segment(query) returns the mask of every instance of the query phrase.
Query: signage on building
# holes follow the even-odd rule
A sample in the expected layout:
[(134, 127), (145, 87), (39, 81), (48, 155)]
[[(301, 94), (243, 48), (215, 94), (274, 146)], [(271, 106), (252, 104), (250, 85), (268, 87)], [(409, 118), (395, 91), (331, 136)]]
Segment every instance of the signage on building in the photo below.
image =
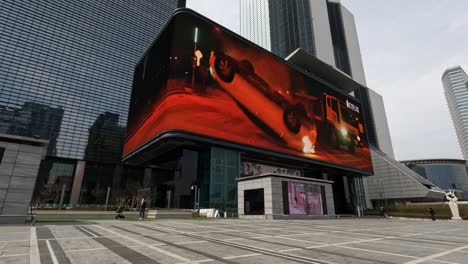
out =
[(242, 176), (240, 177), (253, 176), (265, 174), (273, 174), (291, 176), (302, 176), (302, 171), (297, 169), (293, 169), (281, 167), (265, 165), (263, 164), (259, 164), (251, 162), (242, 162), (242, 166), (240, 175)]

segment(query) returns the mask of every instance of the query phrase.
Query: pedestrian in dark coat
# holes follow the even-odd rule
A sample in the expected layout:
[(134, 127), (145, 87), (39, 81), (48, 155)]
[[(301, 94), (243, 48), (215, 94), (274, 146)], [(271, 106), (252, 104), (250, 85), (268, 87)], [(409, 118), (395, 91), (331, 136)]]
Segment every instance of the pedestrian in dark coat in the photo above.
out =
[(145, 212), (147, 203), (145, 199), (143, 198), (140, 205), (139, 219), (142, 220), (145, 216)]
[(432, 221), (436, 221), (435, 216), (435, 210), (433, 208), (429, 208), (428, 210), (431, 216), (432, 220)]
[(385, 214), (385, 212), (384, 207), (380, 207), (380, 219), (383, 220), (381, 219), (386, 219)]

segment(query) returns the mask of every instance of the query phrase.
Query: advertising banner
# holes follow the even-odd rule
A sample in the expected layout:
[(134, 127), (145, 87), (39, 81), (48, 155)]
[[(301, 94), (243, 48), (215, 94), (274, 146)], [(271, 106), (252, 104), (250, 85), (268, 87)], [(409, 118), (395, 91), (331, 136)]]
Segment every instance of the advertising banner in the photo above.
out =
[(123, 156), (127, 156), (152, 139), (167, 131), (180, 131), (194, 134), (269, 151), (273, 154), (281, 153), (340, 166), (366, 172), (372, 172), (370, 154), (361, 106), (356, 100), (299, 71), (282, 60), (193, 13), (184, 12), (174, 16), (170, 23), (136, 67), (128, 123), (128, 130)]
[(319, 185), (308, 184), (292, 182), (288, 182), (288, 198), (289, 214), (294, 215), (323, 215), (322, 198), (322, 194), (321, 189)]

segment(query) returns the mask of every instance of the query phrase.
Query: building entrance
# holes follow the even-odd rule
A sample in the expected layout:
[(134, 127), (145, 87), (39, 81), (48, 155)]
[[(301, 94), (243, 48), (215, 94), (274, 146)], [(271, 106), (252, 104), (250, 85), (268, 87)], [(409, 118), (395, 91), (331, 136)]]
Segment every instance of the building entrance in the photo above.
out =
[(243, 177), (238, 179), (238, 213), (240, 218), (263, 218), (268, 219), (309, 218), (310, 216), (321, 217), (334, 217), (335, 213), (332, 190), (332, 181), (268, 173), (253, 176)]
[(258, 189), (246, 190), (244, 192), (244, 214), (247, 215), (262, 215), (265, 213), (264, 198), (264, 191), (263, 187)]

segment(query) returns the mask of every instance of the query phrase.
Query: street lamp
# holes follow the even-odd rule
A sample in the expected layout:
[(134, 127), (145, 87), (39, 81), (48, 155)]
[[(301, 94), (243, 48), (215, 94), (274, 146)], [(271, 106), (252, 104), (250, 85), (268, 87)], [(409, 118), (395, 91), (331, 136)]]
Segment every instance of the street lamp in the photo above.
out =
[(192, 77), (192, 89), (195, 89), (195, 70), (197, 58), (196, 55), (197, 46), (198, 38), (198, 29), (199, 28), (195, 27), (194, 36), (194, 47), (193, 54)]
[(200, 205), (199, 207), (200, 197), (200, 190), (197, 185), (193, 184), (191, 186), (191, 190), (194, 191), (194, 208), (195, 210), (199, 209)]
[(385, 203), (385, 199), (384, 194), (385, 196), (385, 191), (383, 181), (384, 180), (380, 179), (380, 185), (381, 189), (379, 194), (380, 194), (381, 203), (381, 207), (385, 207), (384, 208), (386, 207)]

